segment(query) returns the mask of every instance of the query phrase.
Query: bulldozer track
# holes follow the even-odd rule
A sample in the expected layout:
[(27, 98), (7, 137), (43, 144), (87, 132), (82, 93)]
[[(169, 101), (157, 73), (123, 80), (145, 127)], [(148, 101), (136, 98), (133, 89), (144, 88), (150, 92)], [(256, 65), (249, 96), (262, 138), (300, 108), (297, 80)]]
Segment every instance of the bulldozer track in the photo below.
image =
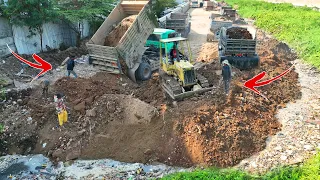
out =
[(162, 80), (162, 86), (166, 93), (170, 96), (171, 96), (172, 99), (174, 99), (174, 96), (178, 94), (182, 93), (182, 89), (178, 81), (176, 80), (172, 77), (163, 72), (160, 72), (161, 82)]
[(197, 78), (199, 82), (199, 84), (200, 84), (202, 88), (208, 88), (209, 87), (209, 83), (207, 79), (208, 78), (206, 78), (200, 74), (197, 74)]

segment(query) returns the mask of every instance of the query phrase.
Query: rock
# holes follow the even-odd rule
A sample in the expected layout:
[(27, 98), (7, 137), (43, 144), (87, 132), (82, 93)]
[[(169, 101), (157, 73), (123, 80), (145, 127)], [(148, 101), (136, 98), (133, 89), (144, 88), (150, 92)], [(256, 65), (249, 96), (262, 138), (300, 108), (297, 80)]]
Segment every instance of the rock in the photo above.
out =
[(91, 105), (93, 102), (95, 98), (96, 97), (92, 96), (90, 97), (86, 99), (85, 98), (85, 103)]
[(287, 156), (283, 155), (279, 158), (283, 161), (287, 160)]
[(274, 150), (281, 151), (282, 149), (282, 147), (280, 146), (278, 146), (274, 148)]
[(73, 100), (73, 104), (77, 105), (78, 104), (82, 101), (82, 99), (78, 99), (74, 101)]
[(68, 153), (66, 157), (66, 161), (73, 160), (77, 159), (80, 155), (80, 152), (78, 151), (73, 151), (69, 153)]
[(19, 106), (23, 105), (23, 100), (22, 99), (18, 99), (17, 101), (18, 105), (21, 105)]
[(96, 115), (96, 113), (95, 109), (90, 109), (92, 110), (86, 110), (86, 116), (93, 117), (97, 116)]
[(149, 155), (153, 154), (152, 153), (152, 150), (151, 149), (147, 149), (144, 153), (144, 154)]
[(177, 101), (173, 101), (173, 103), (172, 103), (174, 107), (178, 107)]
[(82, 135), (87, 131), (84, 129), (79, 131), (78, 132), (79, 135)]
[(315, 148), (311, 145), (304, 145), (304, 149), (310, 151), (314, 149)]
[(55, 150), (52, 154), (52, 157), (60, 157), (63, 153), (64, 152), (60, 149)]
[(0, 86), (1, 86), (5, 87), (10, 85), (13, 84), (13, 80), (4, 75), (0, 74)]
[(74, 105), (74, 110), (78, 111), (82, 111), (85, 110), (85, 101), (84, 101), (80, 103), (75, 106)]
[(28, 117), (27, 120), (28, 121), (32, 121), (32, 117)]

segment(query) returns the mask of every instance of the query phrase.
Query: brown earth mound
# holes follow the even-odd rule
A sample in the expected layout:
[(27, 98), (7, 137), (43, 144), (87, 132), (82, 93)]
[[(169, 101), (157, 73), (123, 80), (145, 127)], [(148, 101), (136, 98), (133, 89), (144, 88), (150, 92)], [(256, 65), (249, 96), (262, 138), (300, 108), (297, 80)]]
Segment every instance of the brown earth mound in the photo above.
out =
[(253, 38), (249, 31), (243, 28), (235, 27), (231, 28), (230, 27), (227, 31), (227, 35), (228, 35), (230, 39), (251, 39)]
[(104, 44), (105, 46), (109, 46), (116, 47), (119, 42), (120, 41), (122, 37), (125, 33), (130, 27), (133, 23), (137, 16), (138, 15), (132, 15), (130, 16), (125, 18), (111, 31), (105, 39), (105, 43)]
[(203, 44), (199, 53), (199, 55), (196, 61), (201, 62), (207, 62), (205, 63), (212, 62), (214, 59), (215, 61), (218, 57), (218, 44), (216, 43), (207, 43)]

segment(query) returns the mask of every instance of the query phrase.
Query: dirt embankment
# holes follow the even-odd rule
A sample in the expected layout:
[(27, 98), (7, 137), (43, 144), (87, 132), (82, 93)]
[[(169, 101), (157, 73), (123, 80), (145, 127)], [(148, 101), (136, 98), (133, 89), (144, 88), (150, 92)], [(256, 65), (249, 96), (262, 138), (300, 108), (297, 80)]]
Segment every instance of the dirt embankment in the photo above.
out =
[(109, 33), (105, 39), (105, 43), (104, 44), (105, 46), (109, 46), (116, 47), (119, 42), (120, 41), (122, 37), (125, 33), (130, 27), (133, 23), (137, 16), (138, 15), (132, 15), (130, 16), (125, 18)]

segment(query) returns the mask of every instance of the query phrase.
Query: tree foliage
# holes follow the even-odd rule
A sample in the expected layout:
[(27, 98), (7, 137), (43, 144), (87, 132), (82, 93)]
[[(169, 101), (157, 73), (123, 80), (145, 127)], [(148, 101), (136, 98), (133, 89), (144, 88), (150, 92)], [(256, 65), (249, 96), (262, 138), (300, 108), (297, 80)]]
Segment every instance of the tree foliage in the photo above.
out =
[(162, 12), (167, 8), (171, 8), (175, 6), (177, 6), (177, 4), (175, 0), (156, 0), (156, 1), (155, 5), (154, 10), (157, 16), (160, 17), (161, 13)]
[(67, 0), (62, 1), (57, 0), (56, 3), (57, 11), (60, 16), (66, 19), (71, 22), (76, 22), (80, 20), (86, 19), (90, 21), (102, 18), (100, 15), (104, 15), (104, 16), (108, 15), (110, 11), (114, 8), (113, 4), (117, 1), (115, 0), (73, 0), (65, 1)]
[(42, 51), (42, 31), (43, 33), (42, 25), (47, 22), (51, 22), (56, 20), (57, 16), (57, 14), (54, 10), (53, 2), (49, 0), (9, 0), (4, 12), (9, 19), (12, 24), (29, 27), (29, 28), (31, 35), (35, 35), (35, 31), (36, 32), (40, 33), (41, 49)]

